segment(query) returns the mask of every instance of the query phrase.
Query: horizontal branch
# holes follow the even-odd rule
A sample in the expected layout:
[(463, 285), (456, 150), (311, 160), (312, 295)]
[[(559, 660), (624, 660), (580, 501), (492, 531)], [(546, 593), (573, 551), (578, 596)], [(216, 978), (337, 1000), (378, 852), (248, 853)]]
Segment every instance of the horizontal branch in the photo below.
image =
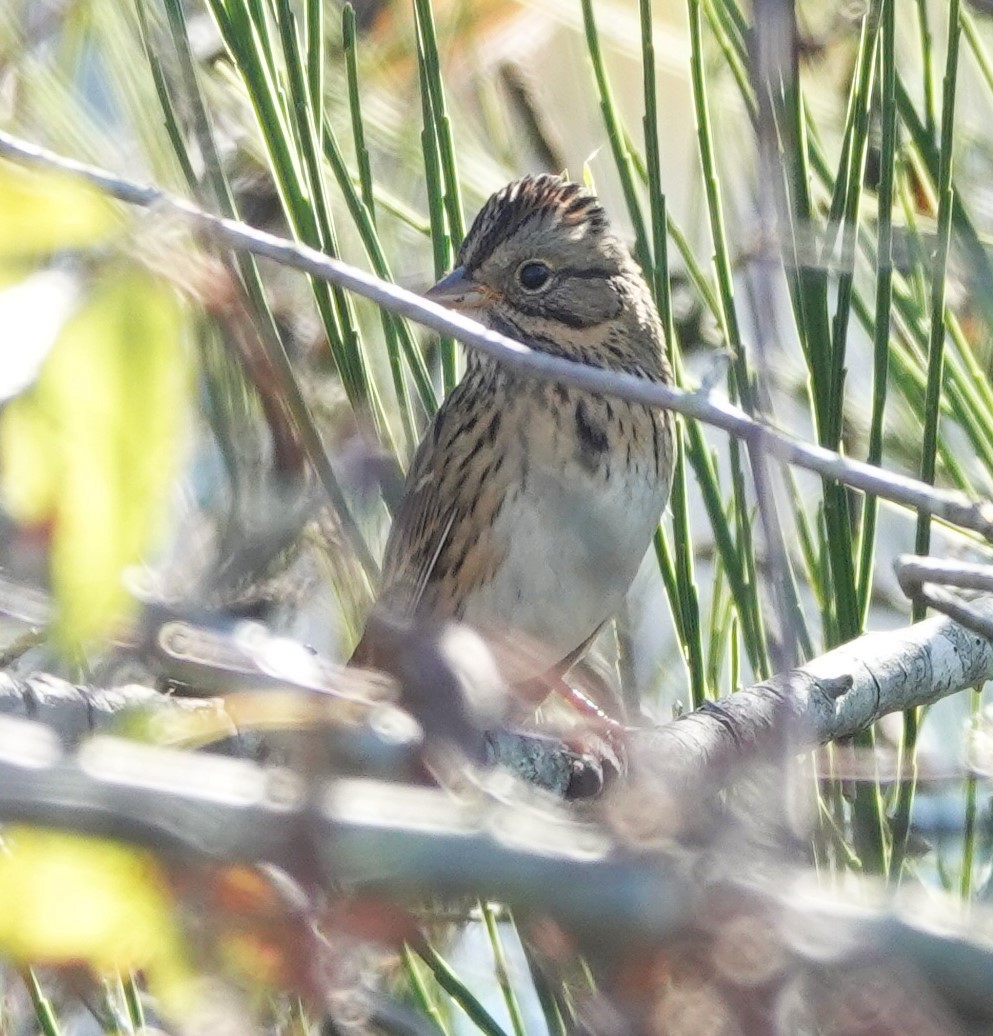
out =
[[(662, 781), (677, 794), (700, 798), (728, 786), (754, 760), (780, 759), (853, 734), (886, 715), (927, 704), (993, 679), (993, 643), (943, 615), (899, 630), (866, 634), (802, 666), (707, 705), (666, 725), (629, 731), (628, 742), (634, 774)], [(140, 686), (104, 692), (81, 688), (41, 674), (20, 683), (0, 673), (0, 714), (43, 720), (68, 744), (111, 726), (123, 708), (140, 707), (163, 714), (182, 709), (189, 719), (199, 712), (213, 727), (230, 730), (228, 752), (250, 758), (260, 757), (260, 739), (240, 732), (232, 706), (217, 698), (197, 700), (167, 698)], [(335, 723), (330, 713), (324, 714), (329, 757), (350, 772), (394, 776), (417, 769), (418, 738), (397, 736), (405, 724), (383, 722), (383, 703), (370, 703), (365, 720), (357, 721), (358, 704), (346, 702), (347, 723)], [(497, 730), (486, 739), (489, 759), (563, 798), (584, 758), (554, 737)], [(984, 596), (969, 603), (977, 614), (993, 622), (993, 596)], [(340, 670), (346, 679), (356, 679), (355, 671)]]
[(621, 373), (593, 367), (537, 351), (486, 328), (472, 320), (312, 248), (205, 212), (187, 201), (151, 186), (139, 184), (54, 153), (0, 130), (0, 156), (22, 164), (41, 166), (78, 176), (102, 192), (126, 203), (167, 211), (227, 248), (247, 251), (346, 288), (388, 310), (458, 340), (470, 348), (494, 358), (512, 370), (657, 408), (669, 409), (715, 426), (768, 452), (780, 460), (815, 472), (823, 477), (940, 518), (993, 540), (993, 503), (972, 501), (961, 493), (936, 489), (926, 483), (848, 458), (759, 423), (728, 402)]
[[(751, 760), (775, 760), (853, 735), (886, 715), (929, 704), (993, 679), (993, 642), (943, 615), (897, 630), (865, 634), (799, 667), (710, 704), (669, 724), (635, 733), (631, 743), (636, 765), (668, 785), (702, 796), (727, 786)], [(993, 597), (988, 596), (969, 602), (975, 614), (993, 621)]]
[[(822, 983), (852, 970), (847, 989), (861, 989), (867, 968), (878, 990), (887, 973), (916, 975), (915, 997), (930, 995), (988, 1027), (991, 950), (979, 916), (965, 920), (949, 901), (940, 925), (933, 924), (935, 904), (915, 914), (913, 901), (853, 907), (849, 896), (813, 895), (802, 871), (783, 863), (768, 880), (766, 867), (744, 865), (740, 855), (717, 867), (715, 853), (666, 843), (632, 853), (598, 827), (504, 790), (494, 796), (482, 788), (460, 798), (442, 790), (369, 780), (339, 779), (309, 786), (291, 771), (98, 736), (73, 754), (65, 751), (53, 733), (38, 723), (0, 718), (0, 820), (43, 825), (135, 843), (191, 866), (213, 862), (275, 865), (306, 886), (321, 885), (338, 897), (375, 895), (395, 915), (395, 905), (472, 897), (505, 903), (523, 925), (533, 922), (575, 938), (581, 950), (631, 965), (645, 962), (645, 948), (702, 938), (721, 947), (722, 929), (739, 939), (759, 930), (763, 946), (777, 954), (769, 977), (810, 975)], [(752, 984), (731, 986), (752, 995)], [(649, 813), (654, 803), (646, 798), (640, 808)]]

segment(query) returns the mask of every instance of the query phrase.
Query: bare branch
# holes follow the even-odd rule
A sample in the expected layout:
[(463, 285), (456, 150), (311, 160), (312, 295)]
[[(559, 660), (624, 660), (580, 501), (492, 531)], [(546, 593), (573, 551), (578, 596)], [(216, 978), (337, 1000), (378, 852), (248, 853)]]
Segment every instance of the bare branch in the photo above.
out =
[[(867, 634), (802, 666), (714, 702), (667, 725), (630, 731), (629, 743), (634, 771), (664, 781), (675, 793), (703, 797), (729, 785), (752, 759), (782, 758), (858, 732), (885, 715), (926, 704), (993, 679), (993, 643), (943, 616), (898, 630)], [(71, 742), (106, 727), (124, 707), (137, 705), (166, 712), (171, 709), (206, 710), (223, 721), (225, 706), (221, 699), (177, 702), (140, 687), (101, 692), (77, 687), (40, 674), (20, 684), (0, 673), (0, 714), (40, 719), (54, 727), (64, 741)], [(488, 758), (546, 789), (564, 797), (581, 757), (554, 737), (500, 730), (487, 736)], [(353, 771), (384, 773), (403, 769), (399, 757), (414, 750), (373, 721), (335, 729), (333, 721), (328, 728), (337, 758), (353, 759)], [(258, 739), (245, 738), (229, 717), (234, 754), (258, 757)], [(993, 596), (971, 601), (971, 609), (988, 621), (993, 620)]]
[(993, 591), (993, 565), (955, 561), (919, 555), (902, 555), (895, 560), (894, 566), (901, 589), (911, 601), (920, 602), (950, 617), (975, 633), (988, 638), (993, 637), (993, 619), (972, 607), (970, 603), (961, 597), (948, 591), (947, 587), (988, 592)]
[(861, 988), (867, 968), (877, 991), (880, 987), (880, 963), (921, 977), (914, 996), (933, 992), (974, 1021), (989, 1014), (990, 945), (949, 906), (936, 925), (935, 914), (911, 902), (854, 908), (849, 900), (812, 893), (799, 871), (784, 864), (776, 868), (719, 866), (713, 854), (665, 845), (650, 851), (629, 852), (604, 830), (518, 796), (492, 795), (484, 789), (460, 797), (435, 789), (366, 780), (338, 779), (310, 787), (289, 771), (98, 736), (75, 753), (65, 753), (54, 734), (39, 724), (0, 718), (0, 817), (135, 842), (192, 864), (214, 861), (274, 864), (305, 884), (318, 883), (340, 895), (371, 893), (389, 902), (423, 902), (423, 897), (487, 897), (509, 905), (521, 922), (554, 920), (596, 952), (620, 959), (632, 946), (642, 962), (646, 947), (663, 945), (676, 938), (717, 939), (725, 928), (714, 925), (726, 917), (744, 919), (781, 955), (772, 974), (807, 974), (829, 981), (851, 972), (850, 989)]
[[(633, 753), (648, 772), (671, 785), (705, 795), (728, 785), (750, 759), (776, 759), (853, 735), (888, 714), (928, 704), (993, 679), (993, 642), (943, 615), (894, 631), (869, 633), (827, 653), (798, 668), (748, 688), (678, 719), (673, 723), (634, 734)], [(993, 596), (972, 601), (971, 608), (989, 622), (993, 617)]]
[(305, 246), (205, 212), (187, 201), (150, 186), (137, 184), (95, 167), (69, 159), (0, 131), (0, 156), (25, 165), (38, 165), (78, 176), (105, 193), (126, 203), (165, 210), (228, 248), (249, 251), (343, 287), (373, 301), (382, 308), (415, 321), (495, 359), (511, 369), (536, 377), (658, 408), (668, 409), (713, 425), (783, 460), (849, 486), (976, 531), (993, 541), (993, 504), (987, 501), (971, 501), (961, 493), (936, 489), (926, 483), (848, 458), (756, 422), (727, 402), (624, 374), (593, 367), (537, 351), (359, 269)]

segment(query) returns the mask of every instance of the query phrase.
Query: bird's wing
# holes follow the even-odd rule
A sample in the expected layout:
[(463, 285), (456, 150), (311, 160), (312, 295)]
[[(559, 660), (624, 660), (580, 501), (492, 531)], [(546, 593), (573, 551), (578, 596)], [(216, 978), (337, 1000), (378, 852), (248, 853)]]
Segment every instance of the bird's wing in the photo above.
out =
[(380, 601), (396, 612), (408, 616), (416, 610), (422, 599), (450, 535), (456, 515), (451, 499), (447, 499), (443, 484), (446, 472), (438, 467), (438, 458), (446, 454), (437, 447), (448, 437), (446, 425), (451, 423), (450, 412), (443, 408), (436, 414), (433, 424), (419, 446), (409, 470), (405, 487), (391, 527), (384, 555)]

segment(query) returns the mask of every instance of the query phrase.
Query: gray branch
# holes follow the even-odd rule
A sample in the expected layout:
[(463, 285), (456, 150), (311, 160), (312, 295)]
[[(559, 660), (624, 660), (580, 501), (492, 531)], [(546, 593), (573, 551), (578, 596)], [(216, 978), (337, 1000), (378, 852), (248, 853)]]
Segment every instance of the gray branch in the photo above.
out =
[[(799, 667), (697, 710), (667, 725), (639, 732), (631, 739), (636, 762), (645, 770), (673, 785), (699, 796), (727, 786), (750, 760), (775, 760), (853, 735), (888, 714), (934, 703), (940, 699), (993, 679), (993, 642), (943, 615), (897, 630), (866, 634)], [(993, 620), (993, 597), (985, 596), (970, 603), (975, 614)]]
[[(993, 643), (946, 617), (937, 617), (899, 630), (868, 634), (794, 669), (706, 706), (667, 725), (631, 731), (628, 741), (635, 774), (655, 776), (681, 792), (704, 795), (728, 786), (751, 760), (779, 759), (858, 732), (889, 713), (928, 704), (993, 678)], [(222, 699), (193, 700), (168, 698), (141, 687), (93, 691), (40, 674), (20, 683), (0, 673), (0, 714), (40, 720), (54, 729), (66, 744), (111, 727), (124, 709), (138, 707), (159, 712), (209, 710), (213, 716), (224, 716)], [(559, 796), (566, 794), (579, 758), (555, 738), (501, 731), (488, 737), (489, 758)], [(347, 757), (352, 770), (380, 773), (403, 771), (417, 744), (394, 736), (403, 725), (385, 724), (370, 711), (365, 725), (353, 724), (335, 735), (334, 757)], [(231, 721), (230, 753), (257, 759), (260, 740), (241, 734)], [(993, 620), (993, 597), (985, 596), (970, 603), (976, 612)]]
[(814, 471), (823, 477), (943, 519), (993, 540), (993, 503), (970, 500), (961, 493), (937, 489), (926, 483), (848, 458), (827, 449), (807, 443), (751, 419), (739, 408), (713, 397), (578, 363), (537, 351), (486, 328), (472, 320), (312, 248), (252, 228), (240, 222), (211, 215), (187, 201), (154, 187), (127, 181), (108, 172), (64, 157), (0, 130), (0, 156), (25, 165), (42, 166), (80, 177), (102, 192), (124, 202), (169, 213), (225, 247), (251, 252), (353, 291), (389, 311), (408, 318), (494, 358), (511, 369), (533, 376), (679, 413), (713, 425), (786, 462)]

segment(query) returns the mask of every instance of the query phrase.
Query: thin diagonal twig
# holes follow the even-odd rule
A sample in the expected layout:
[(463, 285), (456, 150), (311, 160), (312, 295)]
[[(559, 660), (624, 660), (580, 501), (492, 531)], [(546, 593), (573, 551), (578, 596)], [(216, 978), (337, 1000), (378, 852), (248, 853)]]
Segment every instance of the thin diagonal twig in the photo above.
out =
[(912, 478), (851, 459), (759, 423), (728, 402), (625, 374), (546, 354), (486, 328), (468, 318), (305, 245), (203, 212), (191, 203), (156, 187), (125, 180), (101, 169), (64, 157), (0, 130), (0, 156), (25, 165), (41, 166), (80, 177), (107, 195), (130, 204), (159, 209), (181, 219), (199, 231), (229, 248), (246, 250), (336, 284), (442, 334), (455, 336), (466, 346), (494, 358), (512, 370), (597, 393), (676, 412), (711, 425), (768, 451), (771, 455), (830, 479), (977, 532), (993, 542), (993, 502), (972, 500), (958, 492), (938, 489)]

